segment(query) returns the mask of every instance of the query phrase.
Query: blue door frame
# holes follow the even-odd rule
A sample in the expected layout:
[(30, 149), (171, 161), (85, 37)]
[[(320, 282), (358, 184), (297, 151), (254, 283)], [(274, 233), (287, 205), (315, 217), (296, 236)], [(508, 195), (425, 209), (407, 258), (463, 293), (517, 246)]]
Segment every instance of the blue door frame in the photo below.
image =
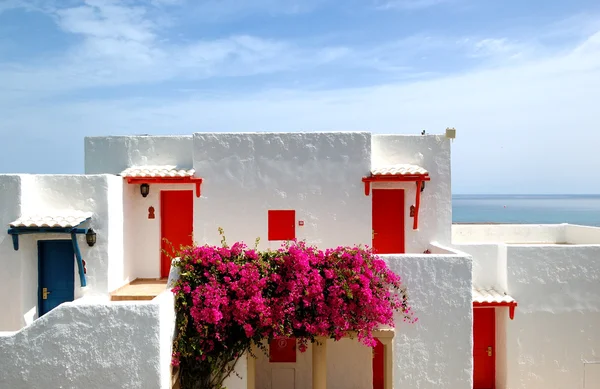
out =
[[(73, 244), (71, 240), (40, 240), (38, 243), (38, 317), (42, 316), (62, 303), (74, 300), (75, 277), (74, 270), (75, 265)], [(48, 293), (44, 297), (44, 287)]]

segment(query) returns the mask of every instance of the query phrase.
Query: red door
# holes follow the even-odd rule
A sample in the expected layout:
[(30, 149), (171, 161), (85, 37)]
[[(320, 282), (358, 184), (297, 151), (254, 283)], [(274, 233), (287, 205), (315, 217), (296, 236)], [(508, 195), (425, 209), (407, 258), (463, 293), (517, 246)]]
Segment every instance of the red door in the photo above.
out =
[(495, 385), (495, 308), (473, 308), (473, 359), (474, 363), (473, 378), (474, 389), (494, 389)]
[(384, 345), (376, 338), (377, 345), (373, 349), (373, 367), (372, 365), (373, 373), (373, 389), (384, 389), (384, 356), (385, 352)]
[(404, 231), (404, 190), (398, 189), (376, 189), (372, 191), (372, 226), (373, 240), (372, 245), (377, 254), (397, 254), (405, 252)]
[(184, 191), (161, 191), (161, 277), (168, 277), (170, 270), (171, 260), (182, 245), (187, 246), (193, 243), (192, 237), (193, 227), (193, 191), (188, 190)]

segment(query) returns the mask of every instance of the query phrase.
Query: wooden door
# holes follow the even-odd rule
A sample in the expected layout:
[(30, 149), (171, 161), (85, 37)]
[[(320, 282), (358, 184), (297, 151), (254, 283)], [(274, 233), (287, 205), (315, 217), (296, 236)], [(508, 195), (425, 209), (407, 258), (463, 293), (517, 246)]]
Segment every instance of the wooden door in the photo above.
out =
[(74, 279), (75, 275), (74, 268), (75, 265), (73, 244), (71, 240), (48, 240), (44, 241), (38, 241), (38, 317), (42, 316), (62, 303), (74, 300)]
[(473, 359), (474, 363), (473, 376), (473, 383), (474, 389), (494, 389), (495, 385), (495, 308), (473, 308)]
[(405, 252), (405, 237), (404, 233), (405, 229), (404, 212), (404, 190), (398, 189), (373, 189), (372, 194), (372, 245), (376, 253), (381, 254), (399, 254)]
[(168, 277), (172, 258), (176, 255), (181, 246), (187, 246), (193, 243), (193, 190), (186, 190), (184, 191), (161, 191), (161, 277)]

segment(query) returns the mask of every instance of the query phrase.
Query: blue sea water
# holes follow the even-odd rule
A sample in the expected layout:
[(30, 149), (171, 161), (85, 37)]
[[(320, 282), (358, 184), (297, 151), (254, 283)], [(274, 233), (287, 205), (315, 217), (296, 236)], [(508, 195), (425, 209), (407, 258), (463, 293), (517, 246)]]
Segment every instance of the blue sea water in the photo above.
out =
[(453, 195), (453, 222), (471, 223), (475, 222), (480, 223), (490, 222), (497, 223), (566, 223), (595, 226), (600, 226), (600, 195)]

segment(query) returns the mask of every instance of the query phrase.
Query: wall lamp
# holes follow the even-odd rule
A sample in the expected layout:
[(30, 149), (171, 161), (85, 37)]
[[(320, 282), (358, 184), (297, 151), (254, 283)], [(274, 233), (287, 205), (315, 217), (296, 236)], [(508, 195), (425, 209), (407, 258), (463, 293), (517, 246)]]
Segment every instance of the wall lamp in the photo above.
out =
[(91, 247), (95, 245), (96, 241), (96, 232), (91, 228), (89, 229), (88, 229), (85, 235), (87, 244)]
[(145, 183), (144, 183), (140, 185), (140, 191), (141, 195), (145, 198), (148, 196), (149, 192), (149, 184)]

